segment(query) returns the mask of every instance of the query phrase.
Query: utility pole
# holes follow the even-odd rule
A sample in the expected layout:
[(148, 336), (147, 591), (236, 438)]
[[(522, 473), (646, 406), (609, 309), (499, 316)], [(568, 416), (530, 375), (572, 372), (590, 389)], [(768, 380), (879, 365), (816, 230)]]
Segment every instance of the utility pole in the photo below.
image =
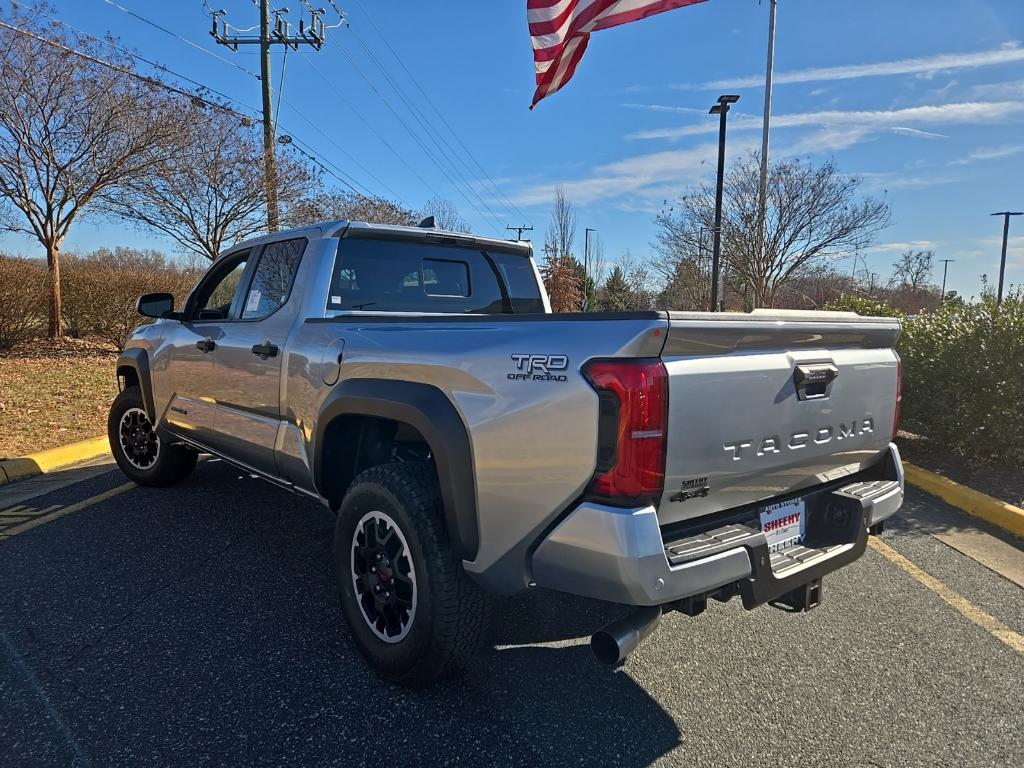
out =
[(283, 45), (297, 51), (300, 45), (309, 45), (319, 51), (325, 40), (326, 26), (320, 15), (323, 10), (315, 10), (308, 5), (310, 16), (309, 25), (303, 20), (299, 20), (298, 35), (292, 35), (293, 27), (284, 17), (288, 9), (274, 10), (274, 23), (271, 27), (271, 9), (269, 0), (259, 0), (260, 14), (260, 33), (258, 37), (236, 35), (234, 29), (224, 18), (226, 11), (212, 11), (212, 35), (217, 43), (228, 47), (237, 52), (239, 45), (260, 45), (260, 53), (262, 96), (265, 179), (268, 229), (273, 233), (279, 228), (279, 210), (277, 190), (275, 144), (275, 126), (273, 117), (271, 75), (271, 45)]
[(532, 231), (534, 226), (530, 225), (531, 226), (507, 226), (506, 230), (512, 231), (516, 231), (516, 242), (520, 241), (522, 238), (522, 233), (525, 231)]
[(952, 259), (943, 259), (939, 260), (944, 264), (943, 272), (943, 276), (941, 297), (941, 301), (944, 302), (946, 295), (946, 283), (948, 267), (948, 264), (956, 261)]
[(759, 190), (758, 219), (758, 246), (760, 250), (760, 258), (764, 258), (765, 243), (767, 182), (769, 167), (769, 143), (774, 61), (775, 53), (775, 39), (777, 8), (777, 0), (769, 0), (770, 7), (764, 107)]
[(589, 252), (590, 254), (589, 241), (590, 233), (598, 230), (587, 227), (585, 229), (585, 242), (584, 265), (583, 308), (586, 312), (589, 308), (589, 294), (588, 290), (589, 284)]
[(1001, 304), (1003, 293), (1005, 268), (1006, 264), (1009, 226), (1010, 217), (1024, 215), (1024, 212), (1003, 211), (991, 214), (993, 216), (1004, 216), (1004, 222), (1001, 255), (997, 295), (997, 305)]
[(716, 114), (720, 116), (719, 136), (719, 147), (715, 209), (715, 217), (713, 233), (713, 245), (710, 312), (720, 311), (719, 301), (720, 291), (720, 257), (722, 218), (723, 190), (725, 166), (725, 151), (727, 116), (731, 104), (735, 103), (741, 98), (737, 95), (721, 95), (718, 99), (717, 104), (710, 109), (709, 114)]

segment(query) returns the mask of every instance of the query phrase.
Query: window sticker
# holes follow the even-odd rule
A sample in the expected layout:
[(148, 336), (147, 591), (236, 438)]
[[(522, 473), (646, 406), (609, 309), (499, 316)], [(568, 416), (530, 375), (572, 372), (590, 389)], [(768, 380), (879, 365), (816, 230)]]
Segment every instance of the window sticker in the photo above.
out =
[(331, 298), (331, 303), (336, 304), (340, 304), (342, 301), (342, 297), (339, 295), (332, 295)]
[(245, 313), (254, 313), (258, 311), (262, 295), (261, 291), (257, 289), (253, 289), (249, 293), (245, 310)]

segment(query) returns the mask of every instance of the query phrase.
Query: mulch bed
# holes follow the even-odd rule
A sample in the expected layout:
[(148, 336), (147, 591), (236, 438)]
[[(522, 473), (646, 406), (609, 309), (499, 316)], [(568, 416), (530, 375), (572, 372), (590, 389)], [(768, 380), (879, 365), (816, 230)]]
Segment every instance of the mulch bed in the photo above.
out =
[(928, 438), (900, 430), (896, 441), (904, 460), (1019, 507), (1024, 507), (1024, 462), (997, 462), (963, 456)]

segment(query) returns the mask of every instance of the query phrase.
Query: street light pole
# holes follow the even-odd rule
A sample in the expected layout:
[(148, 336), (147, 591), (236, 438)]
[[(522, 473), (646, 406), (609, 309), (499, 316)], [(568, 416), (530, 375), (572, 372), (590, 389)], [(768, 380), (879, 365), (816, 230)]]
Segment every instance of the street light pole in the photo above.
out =
[(943, 272), (943, 276), (941, 297), (941, 301), (945, 302), (944, 301), (946, 296), (946, 283), (948, 267), (948, 264), (953, 262), (956, 260), (948, 259), (941, 260), (944, 265)]
[(1008, 240), (1009, 225), (1010, 217), (1024, 215), (1024, 212), (1003, 211), (991, 214), (993, 216), (1004, 216), (1004, 221), (1002, 243), (1000, 267), (999, 273), (997, 295), (997, 304), (1001, 304), (1003, 292)]
[(759, 188), (758, 213), (758, 246), (760, 250), (759, 257), (764, 259), (765, 241), (767, 182), (769, 166), (769, 143), (775, 49), (776, 22), (777, 12), (777, 0), (769, 0), (770, 6), (764, 107)]
[(589, 274), (589, 252), (590, 254), (589, 240), (591, 231), (596, 233), (597, 229), (586, 227), (585, 232), (584, 274), (583, 297), (583, 308), (586, 312), (589, 307), (589, 296), (588, 292)]
[(713, 242), (711, 297), (710, 311), (721, 311), (719, 304), (720, 288), (719, 284), (721, 275), (720, 262), (723, 192), (725, 164), (725, 150), (727, 115), (731, 105), (739, 100), (739, 95), (720, 95), (717, 104), (710, 109), (709, 114), (716, 114), (720, 116), (719, 137), (719, 145)]

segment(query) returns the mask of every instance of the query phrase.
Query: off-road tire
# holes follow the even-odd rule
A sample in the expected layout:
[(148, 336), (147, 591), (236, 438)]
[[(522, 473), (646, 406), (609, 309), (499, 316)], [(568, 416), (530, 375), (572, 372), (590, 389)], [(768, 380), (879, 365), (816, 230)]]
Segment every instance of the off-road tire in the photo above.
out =
[[(333, 557), (342, 610), (357, 647), (370, 666), (384, 678), (409, 687), (423, 687), (464, 666), (471, 659), (481, 639), (487, 621), (487, 601), (482, 591), (467, 575), (448, 537), (435, 469), (429, 462), (402, 462), (372, 467), (356, 477), (343, 499), (336, 521)], [(395, 523), (407, 543), (415, 572), (416, 608), (404, 637), (390, 643), (374, 633), (352, 578), (357, 565), (353, 539), (361, 522), (372, 512), (382, 512)]]
[[(189, 475), (196, 465), (198, 453), (184, 446), (168, 444), (153, 433), (157, 448), (155, 457), (148, 466), (139, 466), (138, 458), (129, 456), (121, 442), (122, 419), (131, 411), (138, 419), (139, 411), (144, 417), (145, 408), (139, 387), (127, 387), (114, 399), (108, 417), (108, 438), (114, 459), (124, 474), (131, 480), (141, 485), (152, 486), (169, 486), (177, 483)], [(151, 432), (153, 428), (145, 416), (145, 422)]]

